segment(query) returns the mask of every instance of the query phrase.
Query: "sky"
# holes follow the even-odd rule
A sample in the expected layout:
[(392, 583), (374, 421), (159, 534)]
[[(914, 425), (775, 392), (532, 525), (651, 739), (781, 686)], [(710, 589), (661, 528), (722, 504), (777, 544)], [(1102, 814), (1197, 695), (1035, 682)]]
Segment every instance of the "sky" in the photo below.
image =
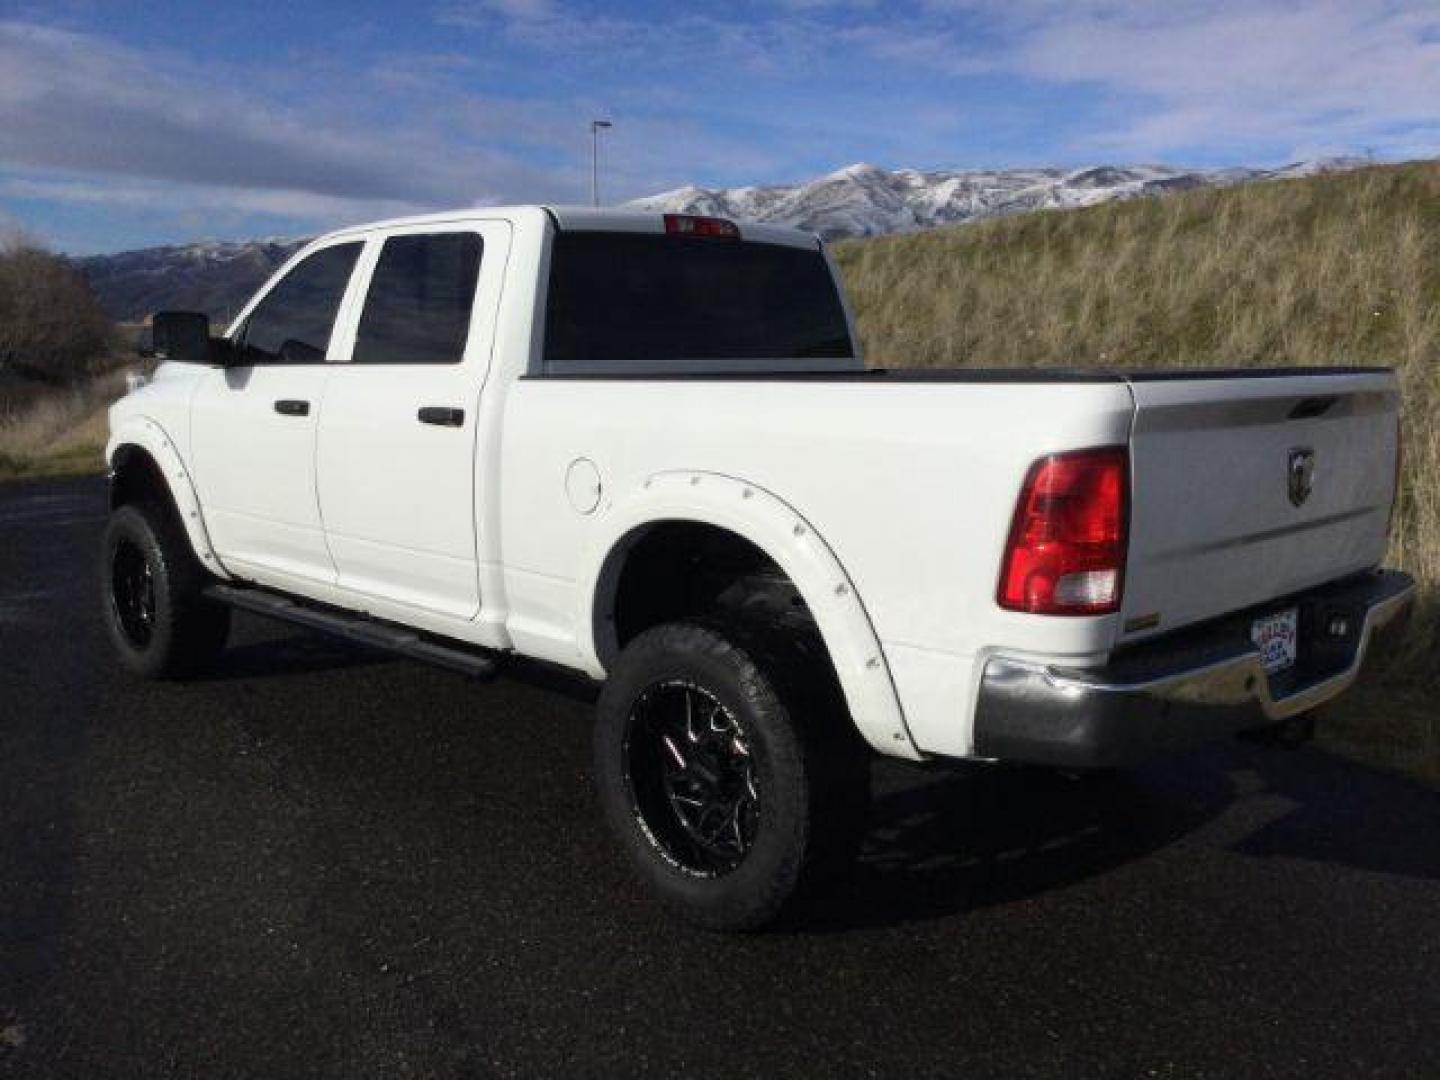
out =
[(202, 239), (305, 235), (337, 225), (427, 210), (496, 202), (588, 202), (592, 118), (614, 121), (600, 139), (601, 199), (608, 203), (678, 187), (784, 183), (808, 180), (855, 162), (918, 169), (1154, 162), (1196, 166), (1271, 165), (1327, 154), (1371, 154), (1380, 160), (1440, 156), (1440, 3), (1435, 0), (734, 0), (727, 3), (596, 3), (589, 0), (469, 0), (107, 3), (103, 0), (0, 0), (0, 232), (21, 231), (60, 251), (80, 254)]

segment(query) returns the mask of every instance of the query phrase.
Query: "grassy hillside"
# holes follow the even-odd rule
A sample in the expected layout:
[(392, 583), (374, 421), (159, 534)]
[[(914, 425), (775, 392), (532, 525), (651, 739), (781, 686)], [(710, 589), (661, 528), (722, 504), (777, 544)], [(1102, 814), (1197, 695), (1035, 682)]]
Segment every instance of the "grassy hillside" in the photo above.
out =
[(1440, 164), (1427, 163), (1204, 191), (1075, 211), (1039, 213), (919, 234), (835, 244), (869, 361), (874, 366), (1098, 366), (1127, 367), (1385, 364), (1398, 368), (1405, 396), (1405, 476), (1392, 558), (1420, 578), (1426, 596), (1409, 635), (1407, 656), (1391, 677), (1440, 686), (1439, 634), (1440, 578)]

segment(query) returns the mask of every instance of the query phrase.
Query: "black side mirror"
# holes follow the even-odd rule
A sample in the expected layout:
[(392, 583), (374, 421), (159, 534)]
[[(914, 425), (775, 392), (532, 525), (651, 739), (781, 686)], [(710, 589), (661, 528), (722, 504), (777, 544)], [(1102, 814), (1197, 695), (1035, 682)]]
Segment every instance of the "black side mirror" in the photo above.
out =
[(134, 342), (136, 354), (140, 357), (149, 359), (157, 357), (154, 345), (153, 327), (149, 325), (144, 325), (139, 328)]
[(163, 311), (155, 314), (152, 321), (149, 355), (158, 359), (179, 362), (208, 364), (216, 362), (212, 354), (209, 319), (203, 312)]

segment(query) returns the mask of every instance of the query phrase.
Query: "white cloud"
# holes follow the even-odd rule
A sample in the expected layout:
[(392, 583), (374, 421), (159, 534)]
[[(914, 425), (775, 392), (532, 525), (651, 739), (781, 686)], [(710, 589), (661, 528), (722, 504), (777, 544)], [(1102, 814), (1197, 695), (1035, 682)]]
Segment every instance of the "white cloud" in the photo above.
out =
[(1440, 6), (1431, 0), (1175, 0), (1155, 4), (1107, 0), (927, 0), (920, 20), (867, 29), (868, 39), (859, 39), (878, 55), (922, 65), (946, 75), (1012, 73), (1044, 84), (1082, 84), (1113, 96), (1112, 120), (1089, 124), (1081, 141), (1107, 153), (1154, 155), (1204, 149), (1244, 154), (1248, 149), (1284, 143), (1293, 147), (1378, 145), (1394, 152), (1416, 143), (1415, 128), (1434, 128), (1440, 120)]
[[(344, 115), (323, 101), (292, 94), (283, 83), (268, 97), (266, 72), (198, 68), (172, 56), (137, 51), (98, 37), (27, 24), (0, 23), (0, 161), (9, 167), (173, 182), (235, 191), (304, 193), (334, 199), (436, 206), (528, 191), (550, 198), (580, 189), (579, 182), (561, 171), (536, 168), (496, 144), (460, 141), (438, 113), (378, 118), (362, 105), (384, 106), (370, 97)], [(505, 114), (516, 103), (472, 97), (463, 103), (470, 113)], [(233, 86), (261, 88), (242, 93), (224, 88)]]
[[(784, 169), (784, 160), (747, 138), (716, 134), (688, 111), (685, 98), (660, 85), (618, 90), (613, 100), (497, 98), (476, 94), (469, 83), (479, 59), (465, 50), (378, 56), (365, 70), (344, 72), (343, 86), (320, 62), (267, 70), (195, 64), (178, 55), (135, 49), (100, 36), (0, 20), (0, 201), (42, 203), (81, 210), (114, 209), (117, 219), (151, 222), (150, 229), (214, 235), (245, 227), (246, 214), (303, 232), (340, 223), (450, 206), (511, 201), (576, 202), (589, 192), (589, 117), (610, 114), (617, 122), (603, 144), (604, 192), (613, 199), (633, 197), (700, 176), (746, 172), (763, 177)], [(600, 26), (634, 50), (646, 47), (637, 26)], [(367, 88), (359, 98), (350, 91), (358, 80)], [(89, 243), (65, 236), (68, 247)]]
[(655, 19), (579, 11), (557, 3), (545, 3), (543, 13), (517, 15), (491, 0), (464, 0), (441, 9), (437, 19), (443, 24), (465, 29), (504, 33), (510, 42), (551, 55), (567, 57), (574, 65), (591, 65), (610, 76), (616, 71), (630, 71), (652, 77), (657, 73), (700, 75), (723, 71), (737, 65), (749, 72), (784, 78), (797, 78), (819, 59), (832, 59), (832, 29), (802, 13), (764, 20), (745, 19), (729, 12), (722, 15), (680, 7)]
[[(921, 167), (1018, 157), (1030, 164), (1096, 158), (1197, 159), (1257, 163), (1321, 150), (1421, 156), (1440, 149), (1440, 4), (1433, 0), (895, 0), (771, 0), (745, 5), (675, 5), (647, 19), (602, 5), (553, 0), (439, 0), (444, 28), (410, 54), (380, 44), (356, 52), (295, 44), (270, 68), (186, 57), (38, 24), (0, 20), (0, 178), (0, 196), (78, 207), (108, 205), (151, 218), (171, 199), (197, 219), (238, 211), (307, 225), (477, 201), (564, 201), (584, 198), (588, 184), (588, 119), (607, 115), (617, 122), (602, 144), (607, 194), (620, 199), (690, 182), (718, 184), (796, 180), (857, 158)], [(528, 97), (475, 90), (524, 84)]]
[(256, 189), (194, 185), (161, 181), (132, 181), (96, 180), (60, 175), (20, 175), (0, 177), (0, 197), (21, 200), (40, 200), (64, 204), (174, 212), (210, 211), (230, 217), (252, 213), (304, 223), (316, 220), (342, 222), (361, 217), (386, 217), (418, 212), (428, 207), (400, 200), (352, 198), (291, 189)]
[(489, 0), (490, 6), (502, 14), (512, 18), (529, 19), (545, 18), (551, 16), (554, 10), (554, 4), (549, 0)]
[(1287, 139), (1293, 143), (1384, 138), (1395, 130), (1440, 119), (1440, 8), (1433, 3), (1393, 3), (1386, 0), (1334, 1), (1301, 5), (1274, 3), (1174, 3), (1158, 14), (1085, 14), (1060, 18), (1034, 30), (1016, 51), (1017, 69), (1040, 79), (1088, 82), (1150, 98), (1156, 106), (1137, 122), (1105, 134), (1117, 147), (1156, 150), (1228, 141), (1251, 143)]
[(878, 0), (776, 0), (780, 7), (791, 10), (798, 11), (846, 10), (866, 10), (875, 9)]

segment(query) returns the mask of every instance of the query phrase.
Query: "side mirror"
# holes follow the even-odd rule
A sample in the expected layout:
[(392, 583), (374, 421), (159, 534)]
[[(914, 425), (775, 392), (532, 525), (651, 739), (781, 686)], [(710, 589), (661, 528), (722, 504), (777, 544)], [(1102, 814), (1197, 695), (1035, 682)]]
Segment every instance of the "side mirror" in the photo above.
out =
[(136, 353), (140, 358), (152, 359), (156, 357), (153, 328), (150, 324), (139, 327), (134, 344)]
[(149, 355), (158, 359), (179, 362), (208, 364), (216, 362), (212, 354), (209, 319), (203, 312), (163, 311), (155, 314), (152, 321)]

